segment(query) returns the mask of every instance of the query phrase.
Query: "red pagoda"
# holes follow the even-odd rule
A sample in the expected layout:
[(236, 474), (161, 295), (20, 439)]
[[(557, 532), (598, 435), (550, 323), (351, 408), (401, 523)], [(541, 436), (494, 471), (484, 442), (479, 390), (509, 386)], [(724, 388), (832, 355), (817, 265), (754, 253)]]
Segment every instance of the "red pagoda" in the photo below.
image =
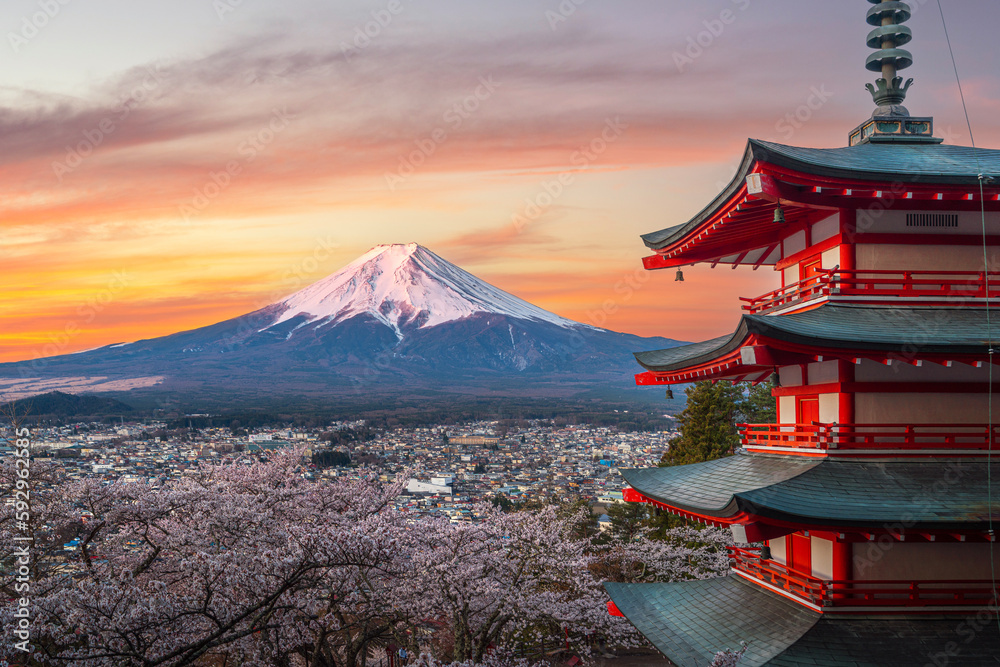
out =
[(613, 613), (624, 615), (666, 656), (682, 667), (706, 667), (717, 651), (748, 645), (741, 665), (890, 665), (923, 666), (1000, 664), (997, 600), (1000, 549), (994, 546), (993, 518), (1000, 515), (1000, 468), (991, 458), (999, 449), (1000, 395), (993, 399), (993, 341), (1000, 329), (1000, 274), (988, 270), (1000, 251), (1000, 181), (1000, 151), (945, 145), (933, 136), (933, 119), (913, 116), (902, 106), (908, 86), (896, 72), (911, 65), (908, 5), (902, 1), (871, 0), (868, 69), (882, 74), (870, 89), (878, 109), (849, 135), (848, 148), (810, 149), (750, 140), (736, 177), (713, 202), (687, 223), (645, 235), (644, 243), (656, 253), (644, 259), (646, 269), (677, 269), (698, 263), (775, 269), (781, 288), (746, 301), (735, 333), (697, 344), (635, 355), (646, 371), (636, 376), (638, 384), (665, 387), (698, 381), (761, 382), (776, 375), (777, 423), (741, 425), (741, 447), (733, 456), (694, 465), (625, 471), (627, 499), (714, 526), (729, 526), (741, 548), (733, 548), (730, 577), (666, 584), (607, 584)]

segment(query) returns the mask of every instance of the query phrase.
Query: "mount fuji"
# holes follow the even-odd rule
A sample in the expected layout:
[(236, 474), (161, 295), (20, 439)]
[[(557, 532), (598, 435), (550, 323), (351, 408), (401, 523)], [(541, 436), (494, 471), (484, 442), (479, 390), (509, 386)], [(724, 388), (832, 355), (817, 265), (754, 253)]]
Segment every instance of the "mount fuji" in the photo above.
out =
[(294, 320), (300, 321), (297, 327), (335, 325), (358, 316), (370, 316), (393, 330), (401, 341), (405, 338), (405, 331), (428, 328), (483, 314), (499, 315), (528, 321), (545, 322), (567, 329), (584, 326), (546, 311), (488, 284), (416, 243), (377, 246), (340, 271), (275, 304), (282, 311), (270, 328)]
[(309, 401), (359, 402), (394, 395), (429, 398), (461, 395), (565, 398), (636, 391), (630, 377), (638, 370), (632, 352), (676, 346), (677, 341), (618, 333), (566, 319), (494, 287), (421, 246), (413, 243), (377, 246), (341, 270), (277, 302), (243, 316), (182, 333), (27, 362), (0, 364), (0, 392), (19, 397), (56, 389), (74, 393), (108, 391), (125, 400), (146, 398), (163, 405), (164, 400), (212, 405)]

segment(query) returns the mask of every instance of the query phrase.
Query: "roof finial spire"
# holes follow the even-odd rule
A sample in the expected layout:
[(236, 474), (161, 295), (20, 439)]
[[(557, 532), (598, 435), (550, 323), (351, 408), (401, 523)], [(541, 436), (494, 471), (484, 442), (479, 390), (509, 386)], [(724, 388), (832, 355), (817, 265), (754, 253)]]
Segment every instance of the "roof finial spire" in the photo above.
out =
[(912, 12), (908, 3), (896, 0), (868, 0), (872, 5), (867, 14), (867, 22), (875, 28), (867, 35), (867, 46), (877, 50), (867, 58), (866, 69), (883, 75), (873, 84), (866, 85), (878, 107), (868, 119), (849, 134), (849, 146), (872, 143), (940, 143), (941, 139), (933, 138), (933, 119), (929, 117), (913, 118), (903, 104), (907, 92), (913, 81), (909, 79), (904, 83), (898, 72), (913, 65), (913, 58), (910, 52), (901, 48), (912, 40), (912, 33), (909, 28), (901, 25), (911, 18)]
[(893, 0), (869, 0), (874, 6), (868, 11), (867, 22), (875, 27), (867, 36), (867, 47), (879, 50), (867, 57), (866, 68), (872, 72), (882, 72), (882, 77), (873, 84), (866, 85), (878, 107), (872, 116), (909, 116), (909, 112), (902, 104), (913, 79), (908, 79), (905, 84), (897, 72), (912, 65), (913, 61), (911, 53), (898, 47), (905, 45), (912, 40), (912, 31), (901, 24), (909, 20), (912, 14), (910, 6), (905, 2)]

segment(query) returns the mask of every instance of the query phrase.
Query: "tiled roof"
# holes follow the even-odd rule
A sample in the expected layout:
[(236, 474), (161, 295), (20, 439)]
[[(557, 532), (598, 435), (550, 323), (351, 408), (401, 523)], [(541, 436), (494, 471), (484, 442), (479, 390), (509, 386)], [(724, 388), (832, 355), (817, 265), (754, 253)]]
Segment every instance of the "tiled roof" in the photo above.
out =
[(633, 353), (636, 359), (646, 370), (671, 370), (710, 361), (741, 346), (746, 337), (746, 328), (741, 324), (736, 333), (705, 341), (661, 350)]
[(680, 667), (704, 667), (710, 663), (716, 652), (728, 649), (739, 649), (742, 641), (748, 642), (748, 650), (741, 665), (762, 665), (783, 652), (815, 624), (820, 615), (800, 605), (768, 593), (736, 576), (666, 584), (626, 584), (606, 583), (605, 587), (617, 607), (634, 626), (660, 651)]
[(647, 370), (658, 372), (672, 371), (706, 362), (737, 349), (751, 333), (790, 343), (849, 350), (889, 352), (911, 354), (987, 354), (990, 334), (986, 310), (982, 308), (905, 307), (826, 303), (817, 308), (784, 315), (743, 315), (735, 334), (697, 343), (663, 350), (635, 353), (636, 360)]
[(978, 186), (978, 174), (1000, 175), (1000, 151), (941, 144), (864, 144), (859, 146), (824, 149), (794, 147), (752, 139), (748, 143), (740, 166), (734, 178), (716, 198), (689, 222), (646, 234), (641, 237), (647, 246), (654, 249), (666, 247), (700, 225), (724, 202), (728, 200), (743, 187), (746, 177), (756, 161), (765, 162), (803, 173), (824, 177), (883, 182), (888, 180), (929, 184)]
[(986, 149), (944, 144), (865, 144), (856, 146), (825, 149), (796, 147), (758, 140), (749, 140), (754, 156), (759, 160), (807, 173), (824, 176), (863, 180), (883, 180), (887, 178), (899, 178), (908, 182), (942, 184), (965, 184), (978, 186), (978, 175), (982, 173), (994, 175), (1000, 173), (1000, 150)]
[(604, 584), (611, 597), (625, 617), (665, 655), (681, 667), (705, 667), (717, 651), (739, 648), (741, 641), (749, 645), (740, 667), (912, 667), (930, 664), (965, 665), (1000, 665), (1000, 634), (992, 617), (980, 622), (975, 612), (960, 616), (885, 617), (821, 615), (734, 576), (715, 579), (664, 584)]
[(771, 487), (799, 476), (819, 465), (819, 461), (802, 457), (739, 455), (711, 461), (682, 466), (635, 469), (621, 471), (627, 483), (645, 496), (680, 509), (722, 518), (740, 513), (737, 495)]
[[(834, 459), (815, 460), (789, 456), (740, 454), (726, 458), (684, 466), (621, 471), (627, 482), (641, 494), (681, 510), (723, 519), (745, 512), (762, 517), (816, 526), (867, 528), (905, 519), (910, 530), (977, 530), (987, 528), (988, 516), (986, 463), (966, 460), (894, 461), (880, 462)], [(993, 500), (994, 514), (1000, 514), (1000, 494)], [(1000, 480), (1000, 463), (993, 464), (993, 477)]]

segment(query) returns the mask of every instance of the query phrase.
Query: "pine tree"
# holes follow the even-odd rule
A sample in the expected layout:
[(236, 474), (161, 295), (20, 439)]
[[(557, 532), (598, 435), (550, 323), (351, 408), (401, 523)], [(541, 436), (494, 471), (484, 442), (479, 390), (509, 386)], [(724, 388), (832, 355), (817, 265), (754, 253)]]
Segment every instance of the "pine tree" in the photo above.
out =
[(777, 422), (776, 402), (771, 392), (775, 385), (773, 374), (771, 377), (755, 386), (750, 383), (743, 383), (737, 386), (743, 387), (746, 393), (744, 397), (738, 401), (736, 413), (737, 423), (756, 424), (768, 424)]
[(742, 387), (722, 382), (714, 384), (709, 381), (701, 381), (686, 389), (687, 405), (677, 419), (680, 427), (680, 435), (669, 442), (669, 449), (662, 457), (660, 466), (682, 465), (717, 459), (731, 454), (739, 441), (736, 427), (737, 405), (743, 397)]
[(731, 454), (739, 442), (737, 424), (776, 423), (776, 404), (771, 392), (774, 386), (773, 377), (754, 386), (750, 383), (741, 383), (734, 386), (724, 382), (713, 384), (708, 381), (699, 382), (686, 389), (687, 407), (678, 417), (680, 436), (671, 441), (669, 450), (661, 458), (660, 466), (682, 465), (717, 459)]
[(646, 530), (646, 523), (649, 517), (649, 511), (645, 503), (613, 503), (607, 508), (606, 512), (611, 522), (611, 532), (614, 538), (624, 542), (631, 542), (643, 535)]

